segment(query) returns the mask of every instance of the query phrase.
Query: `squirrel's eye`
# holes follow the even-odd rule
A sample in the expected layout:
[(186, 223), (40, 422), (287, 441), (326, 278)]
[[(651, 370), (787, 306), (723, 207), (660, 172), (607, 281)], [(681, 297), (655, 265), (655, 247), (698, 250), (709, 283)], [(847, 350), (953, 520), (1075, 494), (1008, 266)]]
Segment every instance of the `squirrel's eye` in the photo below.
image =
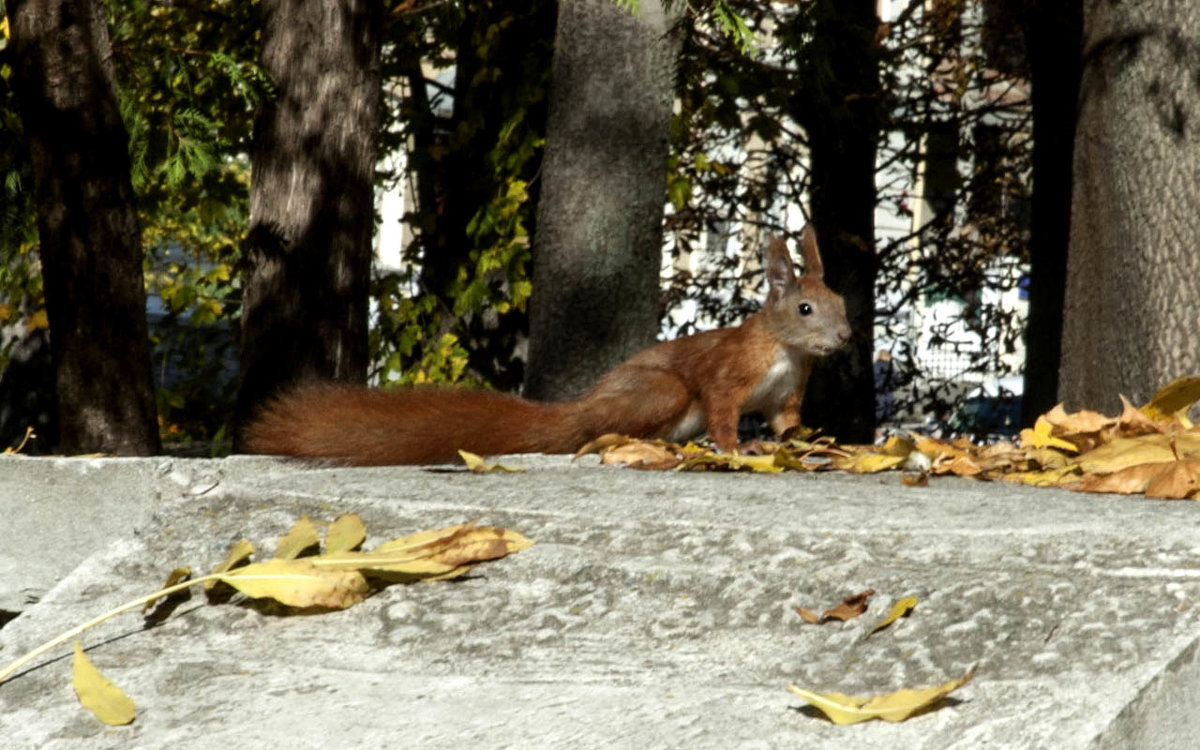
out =
[(813, 310), (812, 306), (806, 302), (801, 302), (798, 308), (800, 315), (805, 316), (812, 314)]

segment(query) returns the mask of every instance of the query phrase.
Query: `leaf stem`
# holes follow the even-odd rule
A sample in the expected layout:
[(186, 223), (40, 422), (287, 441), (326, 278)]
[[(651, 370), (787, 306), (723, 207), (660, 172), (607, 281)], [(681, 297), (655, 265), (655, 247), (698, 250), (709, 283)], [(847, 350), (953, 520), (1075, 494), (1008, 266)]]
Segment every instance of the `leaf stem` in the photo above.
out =
[(107, 612), (81, 625), (77, 626), (50, 640), (24, 655), (0, 671), (0, 684), (25, 665), (42, 654), (74, 638), (81, 633), (119, 614), (159, 598), (165, 597), (199, 583), (222, 578), (226, 574), (214, 573), (185, 581), (159, 590), (149, 595), (141, 597)]

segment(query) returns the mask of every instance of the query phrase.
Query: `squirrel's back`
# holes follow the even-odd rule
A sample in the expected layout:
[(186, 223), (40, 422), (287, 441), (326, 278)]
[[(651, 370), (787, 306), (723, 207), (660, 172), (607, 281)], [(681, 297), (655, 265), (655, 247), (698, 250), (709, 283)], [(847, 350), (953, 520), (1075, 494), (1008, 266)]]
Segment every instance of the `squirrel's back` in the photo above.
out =
[(483, 455), (532, 452), (555, 453), (572, 452), (588, 440), (574, 418), (575, 404), (537, 403), (507, 394), (475, 389), (427, 387), (387, 390), (326, 383), (300, 386), (270, 401), (244, 432), (245, 448), (250, 452), (329, 460), (357, 465), (421, 464), (456, 461), (460, 449)]

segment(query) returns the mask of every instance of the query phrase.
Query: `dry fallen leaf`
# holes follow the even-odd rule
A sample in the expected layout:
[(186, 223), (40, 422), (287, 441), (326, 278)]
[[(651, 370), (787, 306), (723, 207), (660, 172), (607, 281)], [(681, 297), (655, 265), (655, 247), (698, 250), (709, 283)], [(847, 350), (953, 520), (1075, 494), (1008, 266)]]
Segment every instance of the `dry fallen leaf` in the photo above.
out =
[(242, 593), (253, 598), (271, 598), (289, 607), (342, 609), (364, 601), (369, 586), (362, 574), (354, 570), (319, 569), (308, 559), (276, 559), (254, 563), (220, 575), (220, 580), (232, 586)]
[(917, 597), (907, 597), (899, 600), (894, 604), (887, 616), (874, 627), (869, 635), (882, 630), (888, 627), (901, 617), (906, 617), (914, 609), (918, 602)]
[(308, 559), (314, 566), (322, 569), (360, 571), (370, 576), (395, 581), (451, 578), (466, 572), (475, 563), (498, 558), (531, 546), (534, 542), (511, 530), (492, 527), (477, 527), (472, 524), (461, 524), (444, 529), (430, 531), (386, 542), (370, 552), (349, 552), (323, 555)]
[(846, 457), (840, 457), (834, 458), (833, 463), (834, 468), (855, 473), (865, 474), (876, 473), (896, 468), (905, 463), (906, 456), (889, 455), (880, 453), (862, 452)]
[(626, 444), (633, 441), (633, 439), (625, 435), (618, 433), (606, 433), (582, 446), (575, 454), (573, 458), (577, 459), (585, 455), (596, 453), (601, 453), (608, 449), (618, 446)]
[(974, 675), (973, 667), (963, 678), (939, 685), (918, 689), (903, 689), (884, 695), (864, 697), (855, 697), (837, 693), (817, 693), (789, 684), (789, 690), (820, 710), (835, 724), (848, 725), (872, 719), (881, 719), (891, 722), (899, 722), (927, 709), (953, 691), (967, 683)]
[(800, 607), (796, 607), (797, 613), (807, 622), (817, 624), (833, 620), (846, 621), (860, 616), (868, 608), (868, 599), (876, 592), (872, 589), (868, 589), (857, 594), (845, 598), (841, 604), (827, 610), (819, 617), (813, 611)]
[(927, 471), (921, 471), (917, 473), (906, 472), (901, 475), (901, 482), (903, 486), (919, 488), (927, 487), (929, 482), (929, 476)]
[[(253, 544), (246, 540), (240, 540), (233, 545), (224, 560), (212, 569), (212, 573), (222, 573), (232, 569), (248, 560), (253, 555), (254, 549)], [(216, 579), (210, 579), (204, 582), (204, 588), (209, 591), (220, 581)]]
[(327, 554), (354, 550), (361, 546), (366, 538), (366, 528), (360, 516), (355, 513), (339, 515), (330, 525), (326, 532), (325, 549)]
[(80, 703), (103, 723), (111, 725), (124, 725), (134, 721), (136, 707), (134, 703), (125, 693), (98, 670), (84, 652), (77, 640), (74, 647), (73, 672), (73, 684)]
[(1076, 454), (1079, 450), (1075, 444), (1053, 436), (1053, 424), (1044, 416), (1040, 416), (1035, 423), (1034, 427), (1021, 430), (1020, 439), (1023, 448), (1056, 448)]
[(1148, 404), (1142, 407), (1141, 411), (1156, 422), (1170, 422), (1178, 418), (1182, 419), (1187, 411), (1196, 401), (1200, 400), (1200, 377), (1183, 377), (1171, 382), (1158, 391)]
[(602, 465), (625, 464), (631, 468), (655, 470), (671, 469), (679, 465), (680, 460), (675, 453), (664, 446), (650, 441), (635, 440), (613, 446), (602, 453), (601, 460)]
[(708, 452), (684, 460), (680, 466), (681, 470), (708, 470), (737, 472), (738, 471), (748, 471), (762, 473), (778, 473), (784, 470), (783, 466), (777, 463), (775, 453), (750, 455), (735, 453)]
[(501, 464), (487, 464), (481, 456), (464, 450), (457, 451), (469, 470), (474, 473), (489, 473), (493, 472), (516, 473), (521, 473), (526, 471), (526, 469), (509, 467)]
[(1081, 482), (1079, 489), (1086, 491), (1128, 494), (1144, 493), (1146, 497), (1158, 499), (1183, 499), (1200, 495), (1200, 458), (1190, 458), (1167, 462), (1144, 463), (1128, 467), (1107, 475), (1090, 475)]
[(314, 525), (306, 514), (296, 521), (286, 534), (279, 540), (274, 557), (280, 560), (288, 560), (297, 558), (305, 551), (317, 547), (320, 543), (320, 537)]
[[(183, 567), (176, 567), (168, 576), (162, 587), (164, 589), (168, 588), (188, 578), (191, 574), (191, 569)], [(142, 613), (144, 614), (150, 611), (154, 606), (157, 601), (157, 597), (146, 601), (142, 608)]]

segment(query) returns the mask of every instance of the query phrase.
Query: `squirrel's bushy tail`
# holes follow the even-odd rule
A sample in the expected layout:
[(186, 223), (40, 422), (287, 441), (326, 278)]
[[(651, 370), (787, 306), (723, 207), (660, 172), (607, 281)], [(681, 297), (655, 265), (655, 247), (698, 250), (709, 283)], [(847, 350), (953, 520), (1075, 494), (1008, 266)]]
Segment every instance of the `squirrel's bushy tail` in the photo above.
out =
[(337, 384), (312, 384), (296, 388), (270, 401), (245, 430), (244, 442), (247, 452), (330, 460), (355, 465), (421, 464), (457, 461), (459, 449), (482, 455), (531, 452), (554, 453), (573, 452), (593, 436), (580, 422), (578, 402), (538, 403), (507, 394), (473, 389), (424, 387), (409, 389), (384, 390)]

